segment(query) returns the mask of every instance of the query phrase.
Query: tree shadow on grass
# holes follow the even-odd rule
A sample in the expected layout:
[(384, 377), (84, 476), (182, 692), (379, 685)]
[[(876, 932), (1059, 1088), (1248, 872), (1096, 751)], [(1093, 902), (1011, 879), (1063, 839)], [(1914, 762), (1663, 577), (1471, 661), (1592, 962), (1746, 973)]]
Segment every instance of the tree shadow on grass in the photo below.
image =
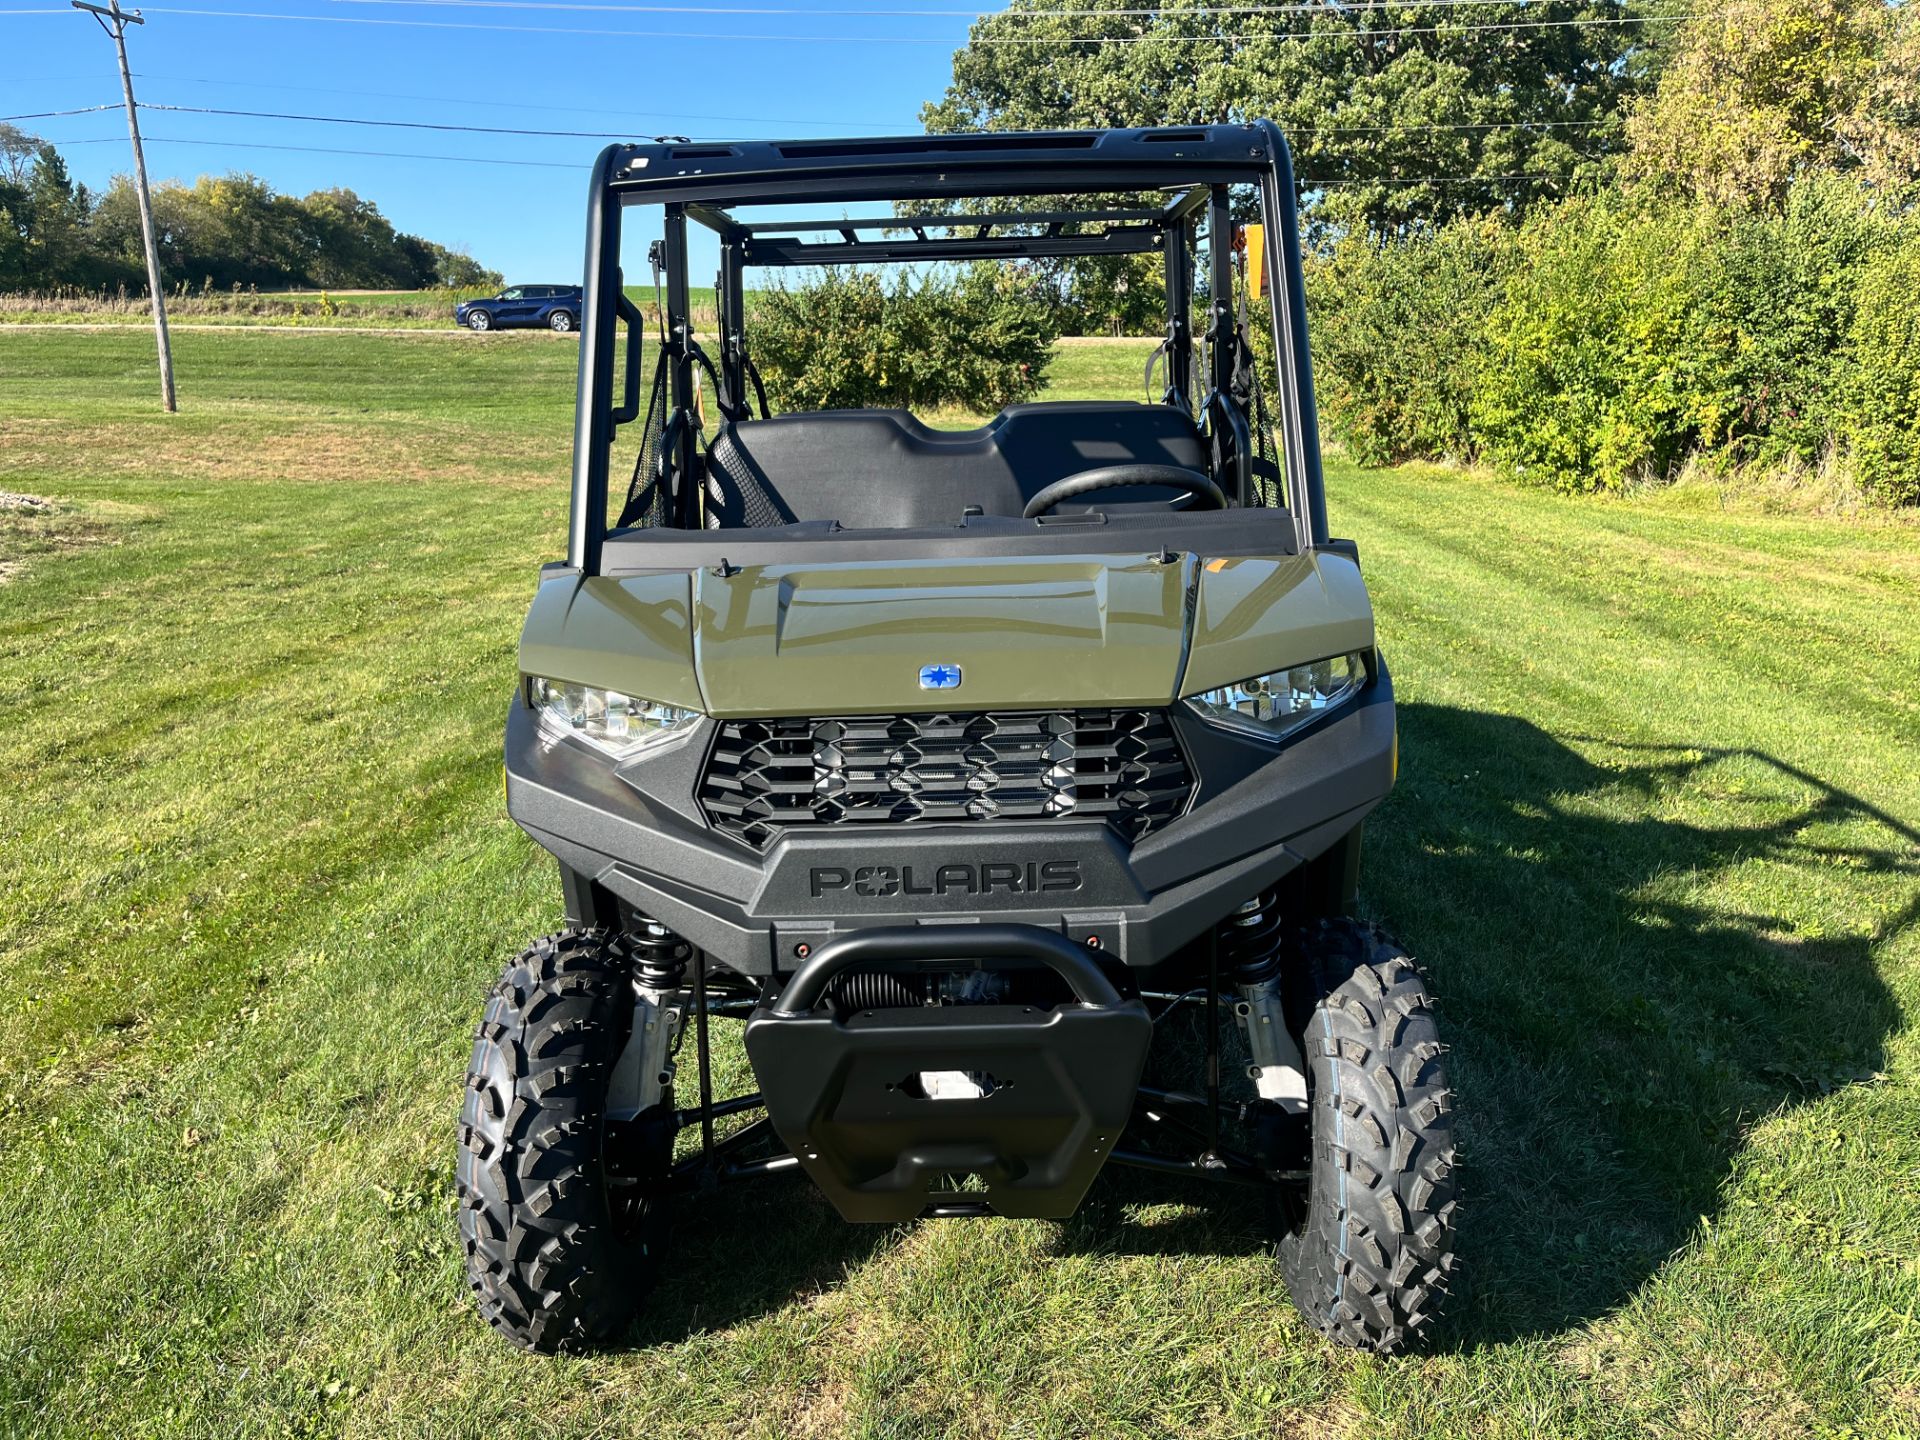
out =
[(1370, 838), (1368, 897), (1432, 970), (1458, 1094), (1465, 1186), (1459, 1242), (1466, 1282), (1448, 1332), (1463, 1347), (1558, 1331), (1604, 1314), (1629, 1298), (1718, 1206), (1748, 1128), (1767, 1115), (1876, 1075), (1900, 1013), (1874, 966), (1874, 951), (1920, 922), (1920, 831), (1806, 771), (1758, 750), (1654, 745), (1589, 737), (1557, 739), (1522, 719), (1428, 706), (1402, 709), (1404, 782)]
[[(1607, 1313), (1627, 1300), (1719, 1205), (1723, 1187), (1755, 1121), (1876, 1075), (1900, 1013), (1874, 966), (1873, 952), (1920, 923), (1920, 830), (1790, 764), (1759, 751), (1555, 737), (1516, 717), (1421, 705), (1401, 708), (1402, 781), (1369, 828), (1363, 899), (1430, 969), (1450, 1058), (1462, 1152), (1461, 1285), (1439, 1343), (1458, 1349), (1561, 1331)], [(1072, 1248), (1140, 1253), (1243, 1253), (1266, 1243), (1265, 1212), (1257, 1197), (1111, 1170), (1065, 1233)], [(1164, 1220), (1145, 1208), (1153, 1200), (1193, 1206)]]
[[(1900, 1017), (1871, 953), (1920, 923), (1920, 831), (1805, 771), (1758, 751), (1555, 737), (1516, 717), (1418, 705), (1401, 708), (1402, 781), (1369, 828), (1363, 900), (1431, 971), (1455, 1084), (1465, 1192), (1458, 1243), (1465, 1276), (1440, 1342), (1459, 1349), (1562, 1331), (1622, 1305), (1716, 1208), (1749, 1126), (1769, 1114), (1873, 1077)], [(803, 1181), (784, 1180), (701, 1197), (697, 1222), (680, 1225), (667, 1278), (632, 1341), (646, 1345), (759, 1314), (838, 1279), (894, 1242), (895, 1228), (846, 1225)], [(1265, 1203), (1258, 1194), (1109, 1167), (1060, 1236), (1063, 1248), (1099, 1254), (1247, 1254), (1270, 1243)]]

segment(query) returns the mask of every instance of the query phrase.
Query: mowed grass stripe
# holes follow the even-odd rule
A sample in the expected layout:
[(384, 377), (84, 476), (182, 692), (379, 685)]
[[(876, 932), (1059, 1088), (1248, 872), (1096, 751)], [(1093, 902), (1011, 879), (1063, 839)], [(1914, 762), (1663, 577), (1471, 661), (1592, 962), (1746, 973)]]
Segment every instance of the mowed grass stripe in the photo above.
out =
[[(1336, 530), (1359, 538), (1404, 710), (1402, 783), (1370, 828), (1363, 898), (1434, 969), (1467, 1132), (1466, 1286), (1438, 1353), (1389, 1364), (1326, 1351), (1293, 1319), (1245, 1198), (1114, 1174), (1073, 1221), (845, 1228), (800, 1184), (725, 1192), (690, 1206), (668, 1278), (626, 1352), (543, 1362), (502, 1349), (465, 1305), (450, 1209), (451, 1128), (473, 1015), (506, 954), (558, 914), (549, 863), (503, 819), (496, 788), (499, 721), (533, 566), (560, 549), (573, 357), (565, 344), (441, 345), (399, 338), (189, 333), (178, 338), (186, 416), (151, 417), (142, 336), (0, 334), (0, 446), (0, 488), (55, 496), (104, 534), (33, 554), (0, 590), (0, 763), (25, 780), (0, 797), (0, 846), (11, 891), (0, 947), (23, 997), (0, 1021), (0, 1204), (12, 1304), (0, 1320), (0, 1432), (29, 1434), (1468, 1435), (1895, 1435), (1920, 1429), (1920, 1221), (1915, 896), (1920, 887), (1912, 681), (1914, 530), (1721, 513), (1683, 494), (1593, 505), (1422, 471), (1331, 473)], [(1140, 353), (1076, 346), (1064, 388), (1135, 396)], [(746, 1082), (729, 1037), (722, 1083)]]

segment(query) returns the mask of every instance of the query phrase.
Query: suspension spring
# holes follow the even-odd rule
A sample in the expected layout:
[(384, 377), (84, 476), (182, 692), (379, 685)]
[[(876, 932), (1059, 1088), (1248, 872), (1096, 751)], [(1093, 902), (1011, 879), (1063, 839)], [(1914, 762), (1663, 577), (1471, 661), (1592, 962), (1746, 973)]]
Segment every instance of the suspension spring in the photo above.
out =
[(629, 935), (629, 947), (635, 958), (635, 981), (643, 988), (656, 991), (671, 991), (681, 988), (691, 953), (690, 944), (649, 917), (639, 916), (637, 925)]
[(1220, 957), (1236, 986), (1259, 985), (1273, 978), (1281, 965), (1282, 931), (1280, 909), (1276, 893), (1268, 890), (1247, 901), (1219, 927)]

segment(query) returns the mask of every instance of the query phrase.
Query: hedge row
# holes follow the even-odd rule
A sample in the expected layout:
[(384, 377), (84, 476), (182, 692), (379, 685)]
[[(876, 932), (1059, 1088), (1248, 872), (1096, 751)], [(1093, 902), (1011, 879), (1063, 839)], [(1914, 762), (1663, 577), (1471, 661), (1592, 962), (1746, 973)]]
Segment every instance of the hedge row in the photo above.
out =
[(769, 289), (757, 298), (752, 317), (756, 357), (777, 411), (869, 407), (934, 408), (957, 406), (986, 413), (1038, 393), (1057, 337), (1055, 311), (1026, 276), (1009, 267), (988, 263), (968, 267), (957, 274), (897, 274), (889, 281), (872, 272), (830, 269), (798, 287)]
[(1712, 451), (1738, 461), (1818, 460), (1831, 446), (1848, 458), (1866, 492), (1890, 504), (1920, 504), (1920, 226), (1879, 209), (1861, 188), (1827, 175), (1797, 183), (1777, 212), (1734, 212), (1613, 191), (1540, 209), (1519, 226), (1459, 221), (1427, 236), (1385, 245), (1351, 240), (1313, 266), (1309, 275), (1321, 409), (1328, 428), (1369, 464), (1424, 458), (1483, 460), (1517, 477), (1569, 491), (1607, 490), (1671, 476), (1692, 453)]

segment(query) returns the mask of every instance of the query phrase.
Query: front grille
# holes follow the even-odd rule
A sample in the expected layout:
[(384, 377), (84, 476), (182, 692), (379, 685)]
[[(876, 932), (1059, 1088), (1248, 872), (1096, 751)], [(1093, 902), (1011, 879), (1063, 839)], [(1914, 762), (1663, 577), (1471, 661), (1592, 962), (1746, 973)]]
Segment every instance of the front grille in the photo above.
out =
[(761, 847), (789, 828), (850, 824), (1074, 820), (1100, 820), (1131, 842), (1184, 811), (1193, 783), (1165, 711), (1116, 709), (1049, 712), (993, 712), (723, 721), (700, 786), (700, 803), (712, 826)]

